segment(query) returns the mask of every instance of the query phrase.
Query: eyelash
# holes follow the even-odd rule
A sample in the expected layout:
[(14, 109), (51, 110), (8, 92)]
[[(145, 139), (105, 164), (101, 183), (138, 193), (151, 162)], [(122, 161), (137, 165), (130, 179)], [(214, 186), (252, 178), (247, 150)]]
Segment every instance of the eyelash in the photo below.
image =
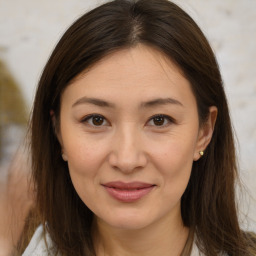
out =
[[(163, 128), (167, 126), (172, 123), (176, 123), (176, 121), (171, 117), (167, 115), (161, 114), (156, 114), (149, 118), (149, 121), (148, 119), (147, 124), (152, 121), (154, 122), (154, 119), (159, 118), (164, 118), (164, 125), (159, 125), (153, 124), (149, 126), (159, 127), (157, 128)], [(93, 118), (101, 118), (103, 123), (105, 122), (109, 123), (105, 117), (99, 114), (91, 114), (89, 115), (84, 117), (81, 121), (82, 123), (86, 123), (93, 127), (100, 127), (105, 126), (104, 124), (96, 125), (89, 122), (90, 118), (93, 122)], [(167, 119), (167, 123), (165, 123), (166, 121)]]
[(160, 126), (153, 124), (155, 125), (151, 125), (159, 128), (163, 128), (167, 126), (172, 123), (176, 123), (176, 121), (171, 117), (167, 115), (161, 114), (157, 114), (151, 117), (150, 118), (147, 122), (148, 124), (151, 120), (152, 121), (157, 118), (164, 118), (164, 123), (167, 119), (167, 123), (166, 123), (163, 125), (158, 125)]
[(91, 114), (86, 116), (80, 121), (83, 123), (88, 123), (90, 126), (95, 127), (100, 127), (104, 125), (95, 125), (91, 123), (91, 125), (89, 122), (90, 118), (93, 122), (93, 118), (99, 118), (103, 119), (103, 123), (105, 121), (107, 121), (105, 117), (99, 114)]

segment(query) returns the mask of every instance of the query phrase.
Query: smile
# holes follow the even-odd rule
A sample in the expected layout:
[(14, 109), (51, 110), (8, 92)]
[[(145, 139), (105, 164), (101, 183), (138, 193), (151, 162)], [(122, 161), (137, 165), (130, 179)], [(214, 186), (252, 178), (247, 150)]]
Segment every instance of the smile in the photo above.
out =
[(155, 186), (154, 184), (151, 184), (139, 182), (126, 183), (122, 182), (108, 182), (110, 183), (103, 184), (104, 188), (106, 189), (110, 196), (119, 201), (124, 202), (132, 202), (136, 201), (140, 199), (149, 193)]

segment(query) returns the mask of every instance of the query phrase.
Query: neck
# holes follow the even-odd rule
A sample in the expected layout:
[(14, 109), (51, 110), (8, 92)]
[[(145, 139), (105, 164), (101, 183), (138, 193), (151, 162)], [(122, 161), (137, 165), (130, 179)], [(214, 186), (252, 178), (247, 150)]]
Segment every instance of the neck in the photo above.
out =
[(142, 229), (130, 230), (126, 230), (109, 226), (109, 225), (95, 217), (93, 225), (93, 237), (96, 254), (98, 256), (144, 256), (144, 255), (151, 256), (155, 255), (168, 256), (170, 255), (177, 256), (181, 255), (183, 249), (186, 243), (188, 237), (189, 229), (183, 225), (180, 214), (177, 216), (168, 216), (163, 218), (156, 223), (154, 223)]

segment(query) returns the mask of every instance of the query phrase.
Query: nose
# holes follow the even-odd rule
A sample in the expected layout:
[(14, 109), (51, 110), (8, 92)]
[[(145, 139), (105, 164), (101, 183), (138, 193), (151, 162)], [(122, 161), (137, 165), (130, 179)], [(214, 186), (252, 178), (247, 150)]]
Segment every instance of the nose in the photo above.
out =
[(147, 163), (147, 156), (143, 146), (143, 141), (141, 133), (134, 128), (127, 126), (115, 133), (112, 143), (112, 147), (111, 152), (109, 156), (109, 162), (112, 167), (113, 168), (120, 171), (124, 173), (130, 173), (145, 167)]

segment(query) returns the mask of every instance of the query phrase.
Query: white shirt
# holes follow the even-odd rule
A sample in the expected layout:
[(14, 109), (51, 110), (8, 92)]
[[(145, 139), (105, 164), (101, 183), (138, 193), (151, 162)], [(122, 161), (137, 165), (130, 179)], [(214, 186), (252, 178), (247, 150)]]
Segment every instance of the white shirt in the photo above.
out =
[[(47, 246), (46, 244), (43, 235), (43, 227), (41, 224), (36, 230), (28, 246), (22, 255), (23, 256), (49, 256), (54, 255), (48, 252), (47, 245), (49, 249), (50, 248), (53, 247), (53, 244), (51, 239), (48, 233), (46, 235)], [(199, 251), (195, 243), (193, 245), (192, 251), (190, 256), (203, 256), (203, 254), (199, 252)], [(57, 255), (61, 256), (60, 254)]]
[(41, 224), (36, 230), (28, 246), (22, 255), (23, 256), (48, 256), (52, 255), (49, 252), (48, 248), (54, 247), (51, 239), (48, 233), (46, 233), (46, 239), (47, 245), (46, 245), (43, 234), (43, 227)]

